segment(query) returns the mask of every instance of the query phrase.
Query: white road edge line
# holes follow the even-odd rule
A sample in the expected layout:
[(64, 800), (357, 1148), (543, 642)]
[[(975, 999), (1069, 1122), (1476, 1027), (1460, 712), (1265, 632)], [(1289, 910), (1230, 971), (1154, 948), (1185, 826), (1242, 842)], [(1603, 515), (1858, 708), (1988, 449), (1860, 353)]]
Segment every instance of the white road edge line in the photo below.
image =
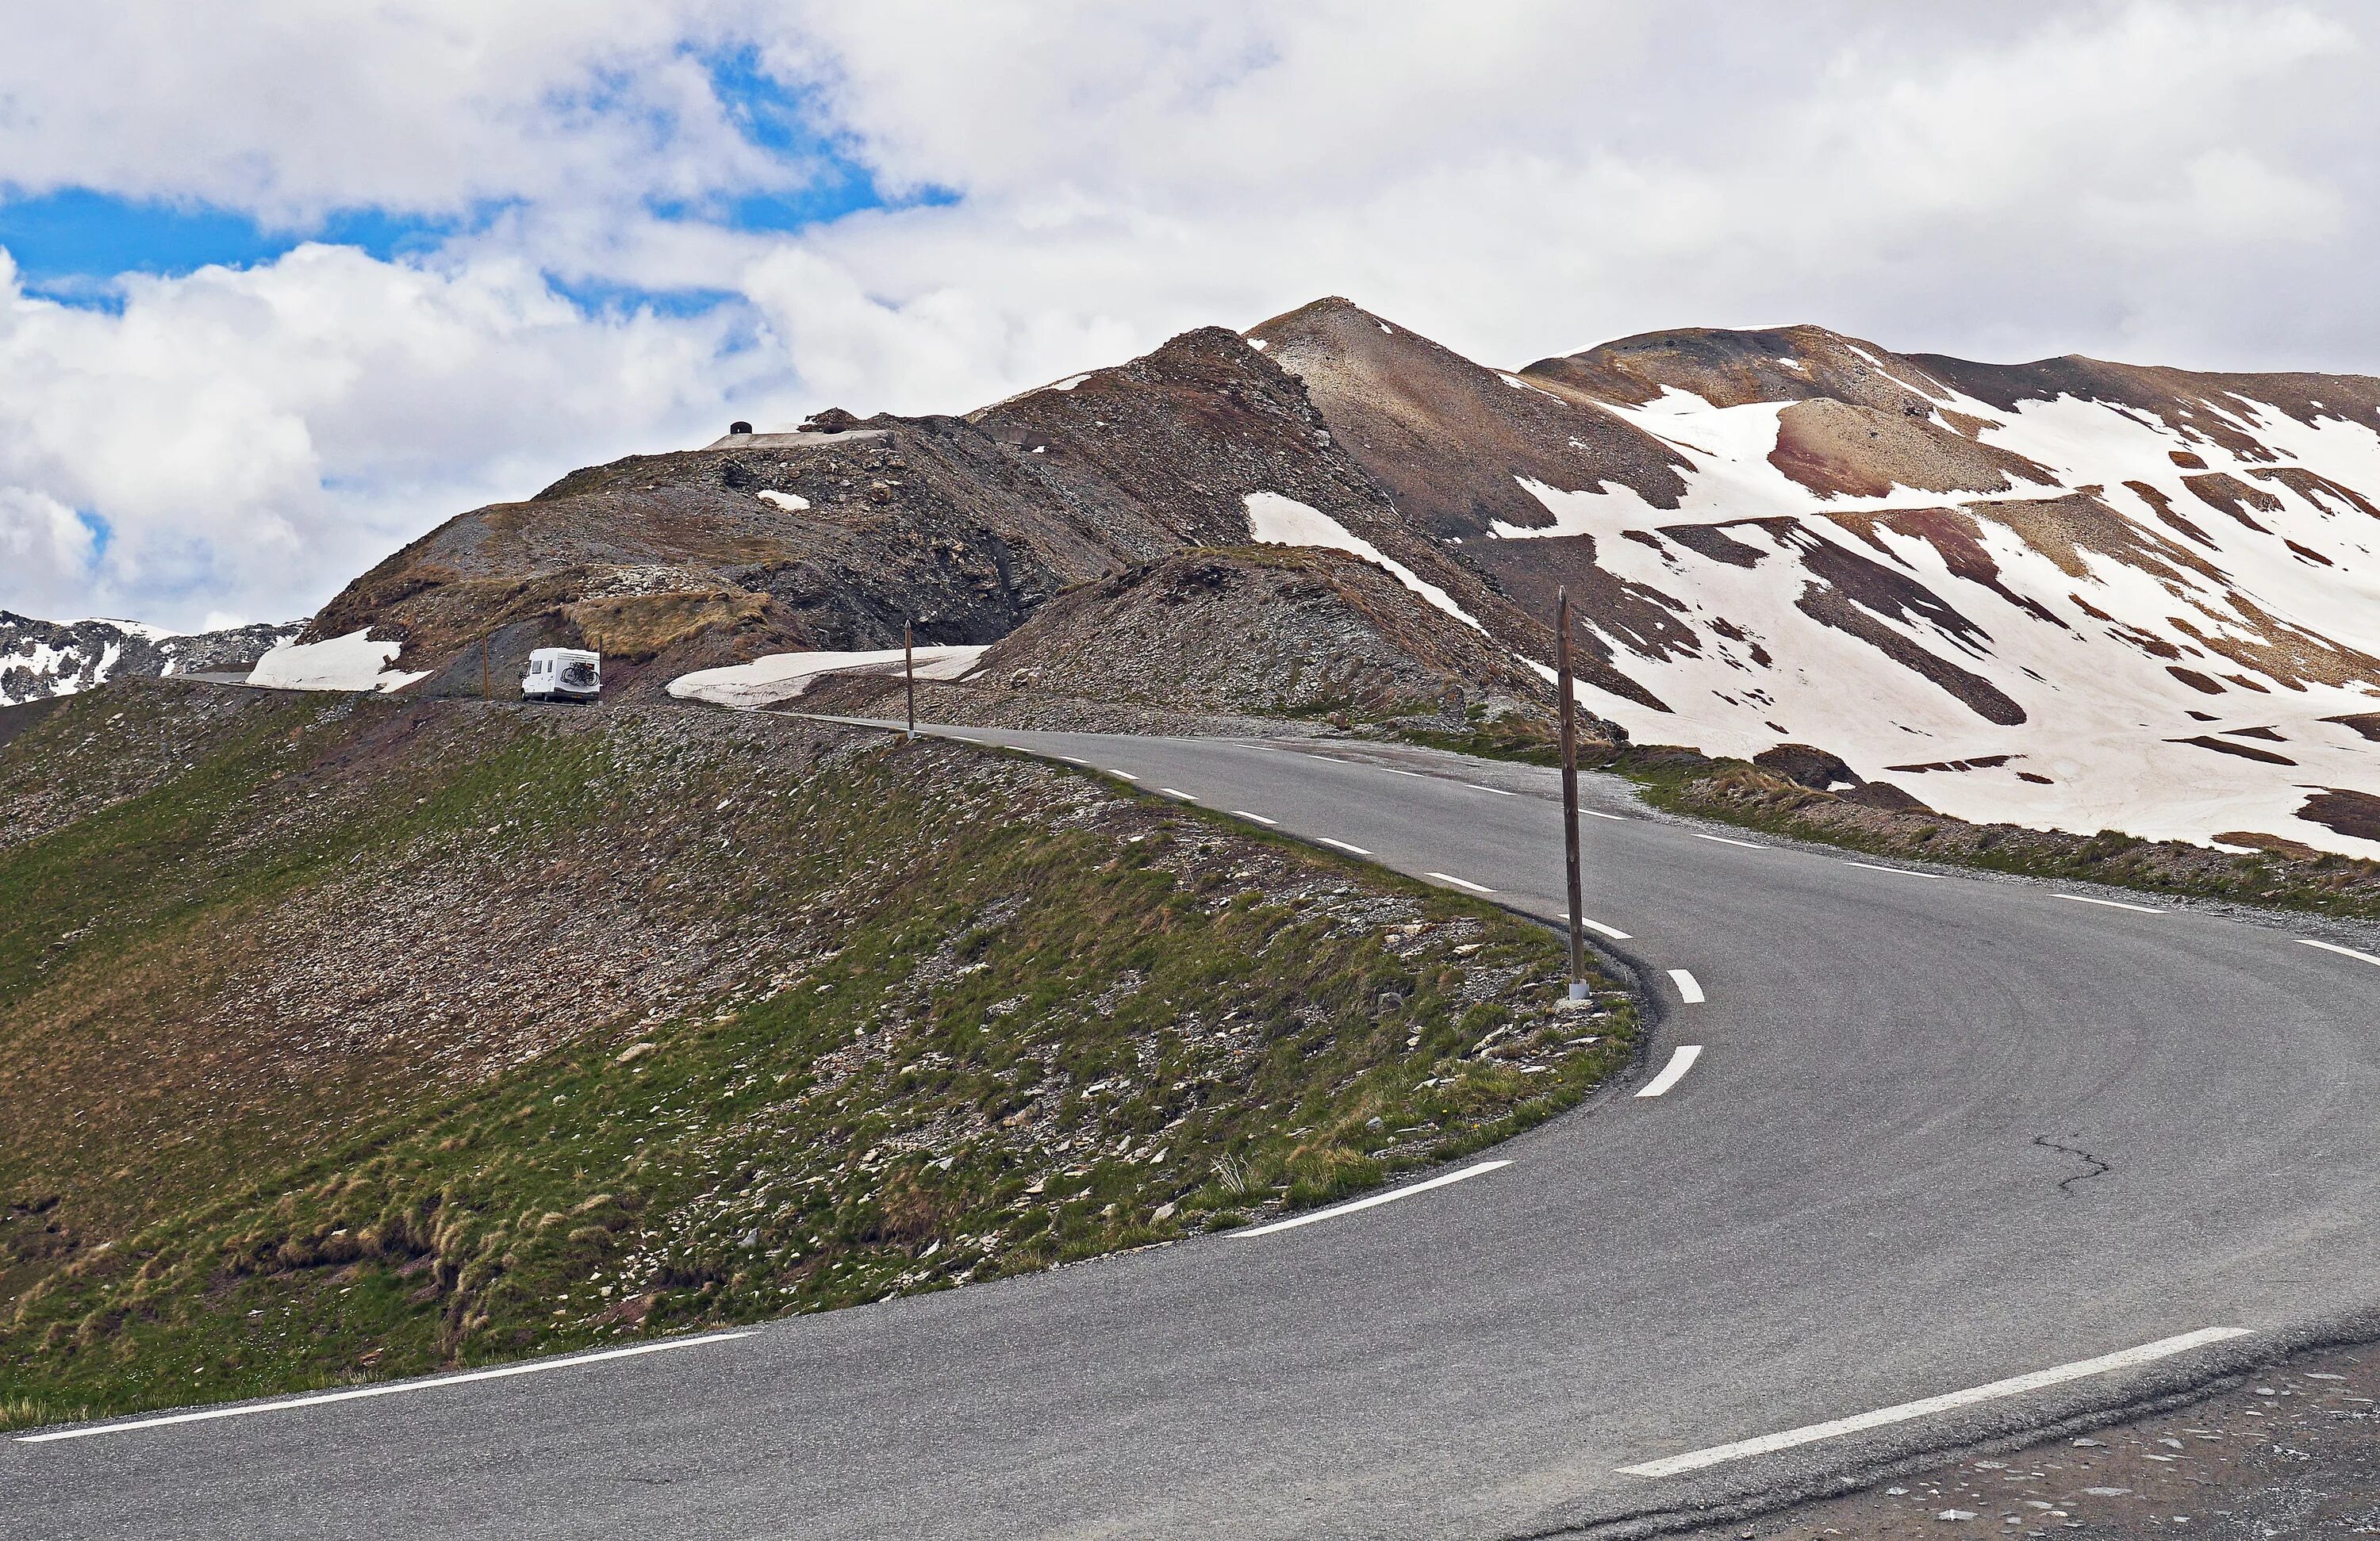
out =
[(1685, 831), (1693, 837), (1711, 842), (1726, 843), (1749, 849), (1761, 850), (1769, 849), (1767, 846), (1755, 843), (1690, 830)]
[(1196, 801), (1194, 795), (1181, 790), (1170, 787), (1160, 787), (1160, 792), (1164, 795), (1173, 796), (1187, 801)]
[(550, 1360), (530, 1362), (419, 1380), (403, 1381), (264, 1402), (217, 1408), (16, 1437), (17, 1443), (40, 1443), (97, 1437), (169, 1426), (297, 1410), (337, 1402), (435, 1389), (458, 1385), (570, 1368), (590, 1364), (733, 1341), (756, 1335), (757, 1329), (658, 1341)]
[(1518, 794), (1508, 790), (1496, 788), (1475, 783), (1461, 783), (1474, 790), (1477, 790), (1498, 795), (1517, 796)]
[[(1389, 773), (1410, 777), (1415, 779), (1429, 779), (1421, 773), (1390, 767), (1378, 767)], [(1350, 761), (1346, 763), (1360, 763)]]
[(1229, 810), (1234, 815), (1270, 827), (1277, 827), (1278, 820), (1241, 809)]
[(1589, 918), (1581, 916), (1581, 923), (1588, 929), (1615, 940), (1632, 940), (1629, 934)]
[(1492, 894), (1497, 891), (1443, 872), (1430, 871), (1425, 876), (1481, 894)]
[(1257, 1227), (1233, 1231), (1231, 1235), (1250, 1238), (1291, 1230), (1332, 1218), (1384, 1205), (1466, 1180), (1512, 1164), (1509, 1159), (1492, 1159), (1396, 1189)]
[(1702, 1046), (1694, 1044), (1678, 1045), (1670, 1061), (1652, 1081), (1635, 1094), (1638, 1098), (1660, 1097), (1674, 1086), (1694, 1064), (1702, 1052)]
[(1090, 761), (1082, 758), (1061, 754), (1056, 757), (1062, 761), (1078, 766), (1087, 767), (1091, 765)]
[(2210, 1328), (2093, 1358), (2030, 1373), (1982, 1386), (1758, 1438), (1618, 1468), (1621, 1474), (1653, 1477), (1674, 1475), (1726, 1462), (1913, 1419), (2152, 1362), (2216, 1342), (2250, 1335), (2248, 1329)]
[(1671, 969), (1667, 972), (1678, 989), (1682, 1001), (1689, 1004), (1705, 1002), (1706, 998), (1704, 990), (1691, 972), (1684, 969)]
[(2380, 956), (2325, 941), (2307, 939), (2300, 939), (2301, 944), (2357, 959), (2376, 965), (2380, 965)]
[(2080, 895), (2064, 893), (2053, 893), (2051, 897), (2067, 901), (2122, 909), (2145, 914), (2159, 915), (2168, 913), (2163, 909)]
[(1946, 875), (1941, 874), (1861, 862), (1848, 862), (1849, 866), (1865, 870), (1927, 879), (1940, 879)]
[(1315, 837), (1322, 843), (1354, 855), (1366, 856), (1372, 854), (1369, 850), (1345, 842), (1328, 837)]
[(1133, 773), (1118, 769), (1110, 769), (1109, 773), (1128, 782), (1136, 782), (1139, 778)]

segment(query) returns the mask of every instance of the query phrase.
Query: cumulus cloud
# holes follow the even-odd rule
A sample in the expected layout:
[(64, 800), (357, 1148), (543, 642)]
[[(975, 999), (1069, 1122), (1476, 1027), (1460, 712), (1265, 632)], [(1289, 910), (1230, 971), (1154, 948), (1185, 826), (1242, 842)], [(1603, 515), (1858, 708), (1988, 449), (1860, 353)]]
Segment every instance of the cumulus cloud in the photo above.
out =
[[(0, 487), (12, 494), (0, 515), (12, 561), (0, 603), (57, 609), (61, 594), (81, 593), (77, 608), (189, 624), (212, 610), (270, 617), (301, 611), (448, 512), (528, 492), (570, 466), (708, 437), (730, 390), (776, 368), (767, 346), (729, 346), (750, 321), (725, 310), (677, 321), (642, 312), (589, 317), (521, 263), (489, 260), (444, 270), (376, 261), (350, 249), (305, 245), (269, 265), (127, 281), (120, 312), (30, 298), (0, 262)], [(110, 538), (100, 551), (76, 510), (104, 523)]]
[(365, 206), (428, 213), (458, 213), (488, 200), (627, 202), (645, 196), (696, 197), (726, 187), (779, 186), (803, 175), (751, 144), (714, 90), (706, 59), (738, 46), (760, 15), (697, 0), (664, 6), (628, 0), (517, 0), (495, 6), (467, 0), (400, 0), (363, 6), (290, 0), (256, 0), (233, 12), (154, 0), (96, 6), (53, 0), (17, 11), (0, 66), (0, 179), (28, 192), (74, 186), (250, 211), (278, 224), (303, 224), (334, 209)]
[(83, 618), (79, 607), (87, 593), (96, 549), (96, 531), (79, 518), (73, 509), (37, 490), (0, 483), (0, 567), (11, 574), (15, 604), (46, 617), (61, 613), (59, 606), (73, 612), (69, 618)]
[[(206, 204), (303, 231), (339, 209), (458, 216), (442, 246), (404, 260), (306, 246), (256, 267), (118, 281), (115, 309), (52, 304), (0, 275), (0, 603), (136, 610), (162, 620), (301, 612), (398, 542), (472, 503), (523, 494), (571, 465), (708, 439), (729, 415), (780, 421), (814, 406), (957, 411), (1214, 322), (1241, 326), (1323, 293), (1343, 293), (1476, 356), (1510, 365), (1654, 327), (1816, 322), (1899, 346), (2004, 358), (2071, 351), (2204, 367), (2373, 369), (2380, 330), (2359, 256), (2376, 232), (2364, 113), (2372, 16), (2350, 4), (2115, 3), (1924, 9), (1839, 0), (1779, 11), (1736, 5), (1350, 0), (1133, 9), (1074, 0), (852, 6), (819, 0), (594, 0), (496, 7), (414, 0), (358, 10), (273, 1), (228, 15), (163, 5), (38, 8), (0, 55), (0, 166), (18, 196), (61, 187)], [(859, 175), (889, 203), (789, 230), (737, 216), (740, 202)]]

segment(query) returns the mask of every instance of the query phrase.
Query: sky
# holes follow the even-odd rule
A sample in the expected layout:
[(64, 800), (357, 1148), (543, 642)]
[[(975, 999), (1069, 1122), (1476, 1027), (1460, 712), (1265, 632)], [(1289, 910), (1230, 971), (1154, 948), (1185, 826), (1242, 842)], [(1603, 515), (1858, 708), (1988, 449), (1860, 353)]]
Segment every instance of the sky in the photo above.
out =
[(1336, 293), (1483, 361), (1512, 367), (1648, 329), (1816, 322), (1896, 348), (2009, 361), (2065, 353), (2201, 368), (2380, 371), (2380, 298), (2367, 257), (2380, 233), (2380, 141), (2369, 131), (2380, 8), (2360, 3), (1599, 3), (1596, 0), (1209, 0), (1194, 6), (892, 0), (383, 0), (370, 6), (259, 0), (236, 7), (19, 0), (0, 60), (0, 607), (53, 619), (116, 615), (184, 629), (305, 615), (380, 558), (461, 510), (528, 495), (574, 467), (709, 442), (734, 418), (781, 427), (813, 410), (960, 412), (1215, 322), (1237, 328)]

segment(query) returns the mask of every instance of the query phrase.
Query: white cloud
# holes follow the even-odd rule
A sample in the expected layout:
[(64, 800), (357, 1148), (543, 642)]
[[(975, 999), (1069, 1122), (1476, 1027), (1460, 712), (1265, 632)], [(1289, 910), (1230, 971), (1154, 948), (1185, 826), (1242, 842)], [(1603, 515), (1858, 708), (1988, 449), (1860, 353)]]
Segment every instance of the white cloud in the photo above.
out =
[(74, 510), (40, 491), (0, 483), (0, 568), (12, 576), (6, 593), (0, 593), (0, 607), (14, 607), (41, 618), (79, 618), (96, 542), (95, 532), (77, 518)]
[(0, 51), (0, 180), (36, 193), (65, 185), (252, 210), (277, 223), (301, 224), (331, 208), (364, 205), (448, 214), (489, 200), (625, 201), (643, 196), (696, 197), (731, 186), (783, 184), (797, 175), (749, 146), (713, 95), (700, 55), (735, 45), (755, 19), (747, 7), (703, 3), (649, 5), (631, 0), (402, 0), (369, 6), (259, 0), (232, 11), (159, 0), (94, 6), (52, 2), (11, 14), (7, 48)]
[[(589, 319), (519, 263), (492, 260), (443, 271), (377, 261), (352, 250), (308, 245), (268, 265), (128, 282), (120, 315), (29, 298), (0, 263), (0, 486), (19, 490), (7, 518), (11, 548), (50, 554), (0, 581), (0, 603), (50, 606), (79, 580), (87, 600), (74, 606), (188, 625), (215, 609), (271, 616), (302, 613), (393, 548), (461, 508), (526, 494), (573, 465), (707, 440), (726, 419), (726, 393), (773, 370), (773, 348), (726, 354), (732, 314), (676, 322), (643, 314)], [(104, 552), (75, 542), (55, 510), (91, 510), (113, 530)]]
[[(1126, 9), (1089, 3), (735, 0), (485, 6), (417, 1), (370, 8), (46, 7), (0, 56), (0, 164), (13, 182), (216, 201), (288, 222), (361, 204), (437, 212), (503, 202), (499, 217), (416, 262), (306, 249), (253, 271), (128, 281), (120, 316), (14, 298), (0, 320), (0, 484), (100, 515), (115, 528), (79, 608), (295, 613), (406, 537), (473, 503), (523, 494), (567, 466), (704, 438), (728, 415), (779, 421), (815, 406), (953, 411), (1129, 354), (1196, 323), (1245, 324), (1323, 293), (1345, 293), (1476, 357), (1509, 365), (1653, 327), (1818, 322), (1900, 347), (2006, 358), (2069, 351), (2207, 367), (2371, 369), (2380, 354), (2380, 312), (2363, 272), (2380, 199), (2364, 143), (2374, 16), (2351, 5), (2095, 4), (2045, 7), (1680, 5), (1329, 3)], [(646, 202), (787, 188), (813, 168), (755, 146), (700, 61), (750, 50), (892, 194), (948, 188), (955, 200), (854, 215), (791, 236), (654, 217)], [(542, 274), (652, 289), (711, 288), (740, 297), (698, 320), (591, 312), (557, 294)], [(0, 574), (0, 604), (44, 590)]]

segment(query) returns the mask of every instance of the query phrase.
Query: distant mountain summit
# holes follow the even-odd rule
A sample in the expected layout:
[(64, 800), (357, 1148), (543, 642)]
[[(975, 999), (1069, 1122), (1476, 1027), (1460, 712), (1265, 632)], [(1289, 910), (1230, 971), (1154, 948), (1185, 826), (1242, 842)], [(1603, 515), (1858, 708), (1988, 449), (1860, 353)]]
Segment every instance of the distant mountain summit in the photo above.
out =
[(247, 673), (265, 651), (299, 633), (304, 622), (249, 626), (180, 636), (134, 622), (100, 619), (55, 624), (0, 611), (0, 706), (17, 705), (91, 688), (113, 677), (221, 672)]
[[(818, 415), (802, 431), (753, 433), (574, 473), (532, 499), (462, 514), (358, 579), (315, 619), (308, 641), (370, 637), (393, 647), (384, 688), (476, 692), (484, 667), (509, 672), (531, 645), (600, 646), (625, 689), (778, 650), (894, 647), (908, 618), (929, 644), (996, 644), (984, 667), (1091, 691), (1111, 679), (1146, 706), (1193, 698), (1296, 712), (1339, 690), (1353, 710), (1392, 715), (1421, 692), (1450, 718), (1507, 708), (1518, 680), (1548, 673), (1556, 589), (1572, 596), (1586, 704), (1611, 732), (1745, 758), (1788, 742), (1832, 751), (1853, 771), (1966, 819), (2196, 840), (2254, 832), (2380, 857), (2380, 382), (2362, 376), (2204, 373), (2066, 358), (2007, 366), (1897, 352), (1817, 327), (1650, 333), (1509, 370), (1485, 366), (1336, 297), (1235, 333), (1211, 327), (959, 417)], [(1231, 634), (1119, 654), (1103, 625), (1154, 640), (1169, 617)], [(1281, 547), (1353, 556), (1391, 581), (1354, 584), (1340, 557), (1285, 578)], [(1056, 595), (1102, 583), (1038, 630), (1021, 631)]]

